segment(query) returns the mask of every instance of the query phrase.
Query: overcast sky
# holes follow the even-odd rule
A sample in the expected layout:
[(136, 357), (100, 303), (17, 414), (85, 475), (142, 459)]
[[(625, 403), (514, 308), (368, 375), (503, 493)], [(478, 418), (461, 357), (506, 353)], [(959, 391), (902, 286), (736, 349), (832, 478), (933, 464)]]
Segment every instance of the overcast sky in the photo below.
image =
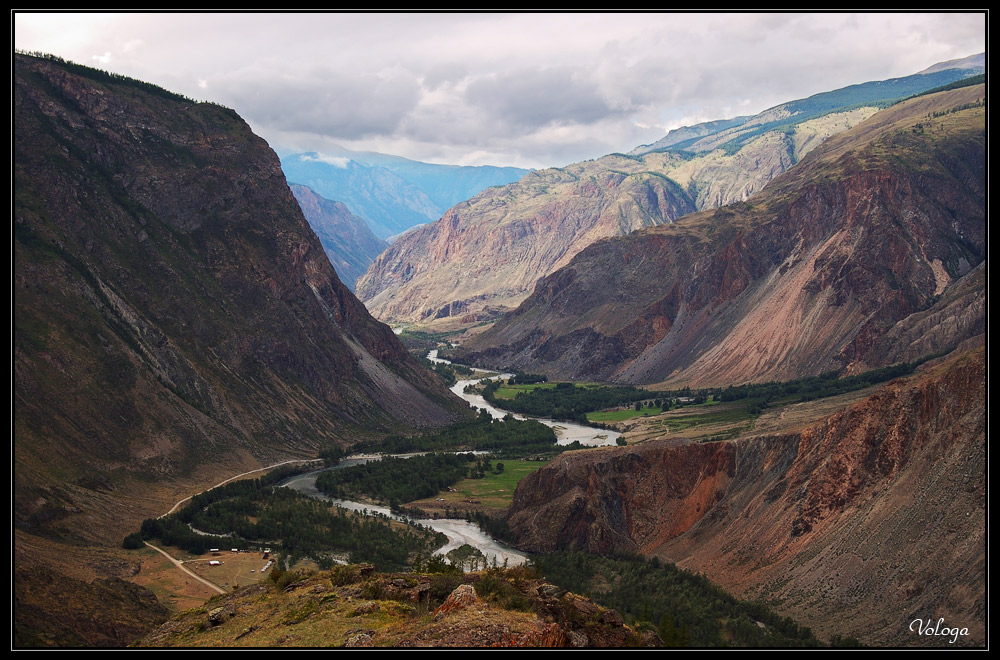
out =
[(146, 80), (196, 99), (214, 101), (233, 108), (282, 155), (306, 150), (334, 156), (337, 146), (396, 154), (424, 161), (473, 165), (559, 166), (652, 142), (678, 126), (758, 112), (774, 105), (851, 84), (912, 74), (938, 62), (985, 51), (985, 13), (772, 14), (182, 14), (80, 14), (14, 13), (15, 48), (50, 53), (81, 63)]

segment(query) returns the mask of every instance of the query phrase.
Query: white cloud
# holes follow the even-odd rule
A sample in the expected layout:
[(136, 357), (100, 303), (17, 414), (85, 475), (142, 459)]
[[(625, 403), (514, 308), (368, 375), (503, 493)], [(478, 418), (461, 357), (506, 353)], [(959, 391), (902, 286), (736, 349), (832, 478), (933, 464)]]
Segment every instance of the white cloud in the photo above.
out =
[(911, 13), (840, 14), (771, 13), (453, 14), (304, 14), (173, 13), (163, 14), (15, 14), (15, 46), (91, 63), (186, 94), (234, 107), (276, 149), (287, 152), (320, 151), (338, 144), (357, 150), (376, 150), (424, 160), (465, 162), (495, 155), (497, 164), (544, 167), (628, 149), (661, 138), (666, 126), (677, 126), (691, 118), (718, 119), (757, 112), (777, 104), (854, 83), (912, 74), (937, 62), (985, 51), (985, 13)]
[(301, 154), (299, 157), (300, 160), (306, 162), (322, 162), (342, 169), (346, 169), (351, 161), (351, 159), (344, 157), (327, 156), (319, 153), (313, 153), (311, 154)]

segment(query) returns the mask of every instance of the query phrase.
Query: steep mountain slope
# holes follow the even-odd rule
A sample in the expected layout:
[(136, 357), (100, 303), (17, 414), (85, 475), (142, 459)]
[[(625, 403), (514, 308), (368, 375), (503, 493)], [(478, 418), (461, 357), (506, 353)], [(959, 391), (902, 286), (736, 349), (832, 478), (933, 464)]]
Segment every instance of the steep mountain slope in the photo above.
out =
[[(729, 384), (753, 380), (784, 380), (857, 365), (878, 366), (896, 355), (877, 341), (897, 324), (944, 301), (951, 285), (985, 259), (985, 153), (983, 90), (981, 85), (920, 97), (887, 109), (849, 131), (827, 140), (795, 169), (775, 181), (752, 201), (685, 217), (683, 221), (592, 245), (564, 268), (539, 281), (532, 296), (490, 330), (469, 341), (461, 350), (464, 359), (563, 377), (643, 383)], [(977, 332), (973, 318), (934, 340), (950, 347)]]
[(671, 222), (680, 214), (746, 200), (825, 140), (860, 123), (893, 100), (974, 74), (978, 68), (954, 68), (932, 74), (856, 85), (777, 106), (755, 116), (708, 123), (671, 132), (661, 143), (583, 163), (536, 172), (505, 188), (489, 190), (449, 211), (440, 221), (402, 238), (375, 262), (358, 283), (358, 294), (375, 316), (384, 320), (435, 325), (461, 320), (468, 324), (511, 309), (528, 296), (538, 278), (553, 272), (588, 245), (602, 238), (626, 234), (634, 229)]
[(305, 184), (328, 199), (339, 200), (367, 221), (375, 234), (384, 239), (400, 234), (414, 226), (437, 220), (450, 207), (477, 194), (490, 186), (508, 184), (527, 174), (527, 170), (509, 167), (436, 165), (383, 154), (340, 149), (331, 154), (306, 153), (289, 155), (281, 159), (282, 167), (289, 181)]
[[(611, 156), (565, 168), (544, 170), (527, 175), (518, 183), (491, 189), (449, 210), (441, 220), (402, 236), (376, 260), (358, 283), (357, 293), (377, 317), (394, 320), (425, 321), (437, 318), (468, 316), (470, 320), (491, 316), (518, 303), (540, 275), (564, 264), (590, 242), (678, 217), (695, 210), (690, 198), (677, 184), (650, 170), (644, 162), (622, 156)], [(679, 157), (655, 155), (657, 162), (677, 162)]]
[(37, 564), (17, 569), (14, 574), (13, 608), (15, 612), (13, 646), (17, 648), (38, 647), (123, 647), (168, 620), (169, 612), (150, 591), (120, 578), (100, 579), (87, 583), (61, 574)]
[(162, 513), (177, 497), (242, 470), (350, 441), (358, 435), (443, 424), (464, 413), (464, 406), (445, 389), (439, 379), (416, 363), (387, 327), (375, 321), (339, 281), (288, 188), (276, 156), (233, 111), (212, 104), (196, 103), (147, 84), (69, 64), (18, 55), (15, 60), (14, 143), (14, 522), (20, 529), (79, 542), (117, 545), (125, 532), (145, 517)]
[(289, 186), (306, 219), (319, 239), (330, 261), (344, 284), (352, 291), (358, 277), (364, 273), (372, 262), (389, 245), (372, 233), (363, 219), (355, 215), (342, 203), (325, 199), (306, 186), (292, 183)]
[(703, 574), (741, 596), (766, 598), (822, 635), (852, 635), (869, 644), (949, 646), (948, 639), (920, 637), (909, 630), (916, 618), (970, 629), (961, 645), (985, 645), (985, 351), (979, 348), (904, 381), (895, 381), (845, 410), (796, 431), (698, 445), (666, 440), (625, 448), (567, 453), (519, 483), (508, 520), (529, 551), (575, 548), (604, 553), (625, 550), (656, 554)]

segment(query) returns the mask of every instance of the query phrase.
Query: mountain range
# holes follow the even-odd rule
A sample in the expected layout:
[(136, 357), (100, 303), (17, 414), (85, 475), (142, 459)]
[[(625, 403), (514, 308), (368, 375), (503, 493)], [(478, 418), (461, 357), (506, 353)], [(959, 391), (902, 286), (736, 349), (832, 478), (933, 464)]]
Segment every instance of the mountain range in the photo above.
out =
[[(381, 155), (276, 155), (232, 109), (188, 99), (146, 83), (47, 57), (14, 56), (14, 416), (13, 420), (14, 632), (16, 645), (121, 646), (148, 633), (168, 616), (152, 592), (129, 581), (147, 567), (120, 543), (143, 520), (220, 481), (269, 465), (469, 418), (469, 410), (344, 285), (384, 243), (359, 205), (365, 199), (404, 225), (440, 212), (442, 218), (398, 237), (358, 281), (357, 291), (379, 318), (439, 329), (495, 322), (464, 335), (453, 353), (466, 362), (575, 380), (695, 387), (851, 374), (902, 361), (923, 360), (918, 372), (819, 408), (789, 406), (727, 441), (693, 441), (668, 429), (625, 446), (568, 451), (518, 482), (504, 521), (521, 550), (644, 555), (667, 559), (803, 621), (827, 639), (847, 634), (877, 645), (948, 645), (947, 640), (915, 637), (907, 626), (917, 618), (968, 626), (972, 645), (986, 638), (986, 89), (976, 78), (982, 59), (943, 63), (912, 77), (845, 88), (739, 118), (679, 129), (653, 145), (561, 168), (518, 174), (518, 181), (477, 191), (444, 211), (434, 171)], [(373, 574), (371, 566), (353, 566), (306, 577), (290, 571), (181, 613), (143, 642), (154, 645), (331, 644), (385, 643), (442, 645), (453, 633), (462, 645), (612, 645), (661, 643), (645, 624), (627, 627), (621, 615), (539, 580), (528, 568), (459, 577)], [(468, 609), (480, 587), (506, 596)], [(453, 605), (433, 614), (426, 608), (433, 598)]]
[[(460, 355), (473, 362), (543, 373), (553, 377), (649, 384), (729, 385), (750, 381), (787, 380), (832, 370), (861, 371), (898, 359), (902, 335), (932, 351), (952, 347), (984, 328), (984, 288), (974, 286), (977, 303), (960, 311), (952, 303), (951, 289), (969, 290), (963, 281), (983, 283), (980, 267), (986, 256), (985, 212), (986, 160), (984, 86), (975, 85), (919, 97), (893, 106), (825, 142), (751, 200), (687, 216), (683, 220), (592, 244), (564, 267), (539, 281), (530, 297), (489, 330), (464, 342)], [(892, 350), (879, 340), (891, 332), (897, 339)], [(917, 321), (929, 314), (938, 320), (933, 327)]]
[(392, 322), (437, 327), (467, 326), (493, 319), (518, 306), (532, 291), (537, 280), (563, 267), (584, 248), (600, 239), (627, 234), (637, 229), (669, 223), (686, 214), (746, 200), (828, 138), (855, 126), (898, 99), (982, 72), (981, 55), (942, 70), (890, 80), (856, 85), (781, 105), (755, 115), (674, 130), (658, 143), (591, 161), (533, 172), (512, 185), (489, 189), (449, 210), (440, 220), (403, 236), (375, 261), (357, 284), (358, 295), (377, 318)]

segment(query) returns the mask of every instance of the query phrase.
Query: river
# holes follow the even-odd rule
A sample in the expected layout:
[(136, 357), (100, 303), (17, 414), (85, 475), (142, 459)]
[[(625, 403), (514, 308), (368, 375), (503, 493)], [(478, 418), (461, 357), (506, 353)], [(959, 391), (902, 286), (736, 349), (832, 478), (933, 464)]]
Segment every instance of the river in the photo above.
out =
[[(527, 555), (504, 545), (488, 536), (475, 524), (462, 519), (410, 519), (414, 522), (430, 528), (447, 536), (449, 542), (434, 554), (445, 554), (466, 544), (478, 549), (491, 565), (495, 557), (497, 565), (517, 566), (526, 563)], [(351, 501), (328, 497), (318, 490), (315, 485), (317, 475), (324, 470), (318, 470), (289, 478), (276, 485), (290, 488), (308, 496), (324, 500), (343, 508), (350, 510), (381, 514), (402, 521), (403, 517), (394, 514), (387, 508)], [(365, 463), (371, 460), (379, 460), (382, 456), (354, 456), (343, 459), (338, 465), (326, 469), (337, 469)]]
[[(506, 546), (487, 535), (475, 524), (462, 519), (420, 519), (412, 521), (442, 533), (448, 538), (448, 543), (434, 554), (444, 554), (467, 543), (482, 552), (491, 564), (495, 557), (497, 565), (521, 565), (527, 561), (527, 555)], [(537, 419), (542, 423), (552, 428), (557, 436), (557, 445), (567, 445), (577, 441), (582, 445), (591, 447), (614, 445), (621, 434), (613, 431), (603, 430), (572, 423), (547, 419)], [(403, 518), (392, 513), (389, 509), (369, 504), (327, 497), (315, 487), (316, 476), (324, 470), (318, 470), (289, 478), (277, 485), (291, 488), (303, 494), (329, 502), (345, 509), (378, 513), (399, 520)], [(467, 386), (487, 379), (509, 378), (512, 374), (498, 374), (480, 369), (473, 370), (484, 375), (475, 378), (459, 380), (450, 390), (464, 400), (472, 407), (484, 409), (496, 419), (503, 419), (508, 413), (521, 420), (528, 418), (491, 406), (480, 394), (469, 394), (465, 392)], [(381, 458), (381, 456), (364, 456), (358, 455), (345, 458), (337, 465), (329, 469), (341, 469)], [(435, 348), (428, 353), (427, 358), (432, 362), (450, 364), (450, 361), (438, 357), (438, 352)]]
[[(550, 427), (555, 431), (558, 445), (567, 445), (577, 441), (584, 446), (593, 447), (615, 445), (622, 434), (614, 431), (599, 429), (569, 422), (538, 418), (532, 418)], [(474, 371), (485, 375), (476, 378), (459, 380), (450, 390), (467, 402), (471, 407), (484, 409), (496, 419), (501, 419), (512, 413), (516, 419), (523, 420), (528, 418), (511, 412), (493, 407), (480, 394), (471, 394), (464, 392), (467, 386), (485, 380), (499, 378), (510, 378), (513, 374), (498, 374), (480, 369), (474, 367)], [(438, 349), (429, 351), (427, 357), (431, 362), (447, 364), (452, 362), (438, 357)]]

